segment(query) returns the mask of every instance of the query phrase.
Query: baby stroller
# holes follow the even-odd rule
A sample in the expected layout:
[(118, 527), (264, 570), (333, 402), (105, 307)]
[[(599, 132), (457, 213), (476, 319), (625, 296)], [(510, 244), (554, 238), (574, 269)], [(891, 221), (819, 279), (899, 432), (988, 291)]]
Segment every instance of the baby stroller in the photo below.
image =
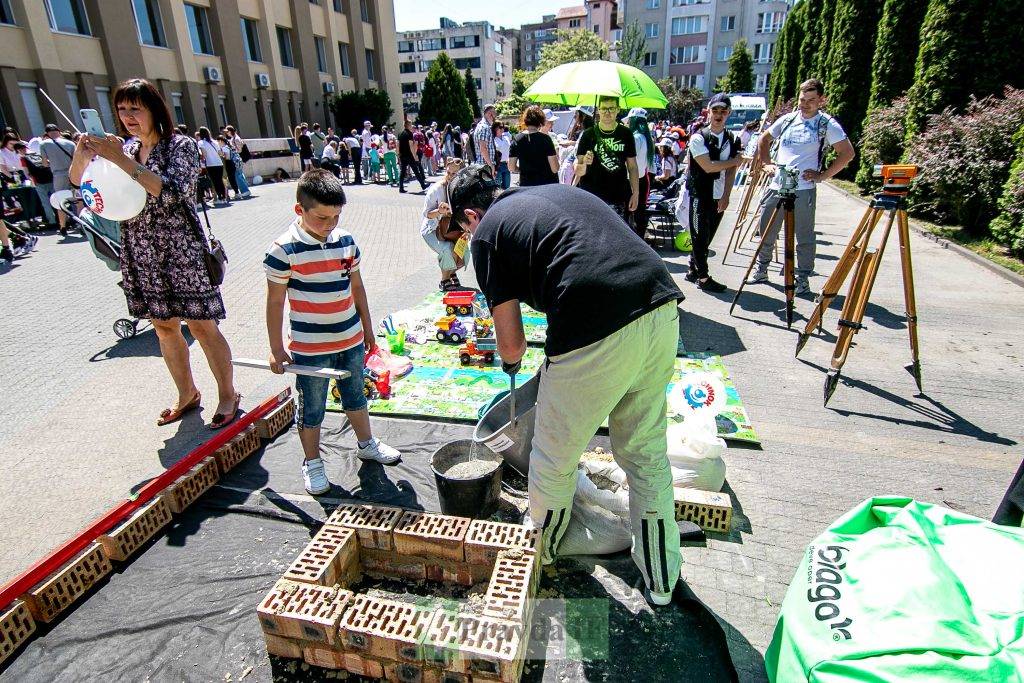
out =
[[(119, 222), (108, 220), (94, 214), (87, 209), (83, 209), (80, 214), (76, 214), (74, 209), (76, 200), (71, 191), (61, 191), (51, 195), (51, 204), (55, 209), (64, 213), (86, 237), (94, 254), (111, 270), (120, 272), (121, 239)], [(113, 330), (119, 339), (128, 339), (137, 335), (141, 320), (134, 318), (119, 318), (113, 324)]]

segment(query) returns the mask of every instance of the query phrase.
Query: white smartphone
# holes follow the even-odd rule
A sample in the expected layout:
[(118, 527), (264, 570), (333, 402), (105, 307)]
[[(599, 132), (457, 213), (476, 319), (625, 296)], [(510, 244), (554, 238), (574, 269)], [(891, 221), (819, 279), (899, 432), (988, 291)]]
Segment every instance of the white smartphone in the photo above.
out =
[(81, 109), (80, 114), (87, 132), (92, 135), (102, 137), (106, 136), (99, 114), (96, 109)]

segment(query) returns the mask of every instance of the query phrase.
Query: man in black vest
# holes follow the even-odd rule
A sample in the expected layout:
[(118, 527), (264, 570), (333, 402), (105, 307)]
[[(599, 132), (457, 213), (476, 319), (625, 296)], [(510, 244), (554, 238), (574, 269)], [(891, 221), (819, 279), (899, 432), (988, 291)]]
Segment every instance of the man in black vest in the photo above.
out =
[(688, 148), (689, 152), (688, 172), (686, 181), (690, 199), (689, 216), (692, 250), (689, 270), (685, 277), (688, 281), (696, 283), (699, 289), (710, 292), (723, 292), (727, 287), (711, 278), (708, 271), (708, 249), (727, 207), (737, 167), (742, 164), (741, 147), (733, 134), (724, 128), (731, 109), (731, 101), (725, 94), (714, 94), (709, 103), (710, 124), (691, 136)]

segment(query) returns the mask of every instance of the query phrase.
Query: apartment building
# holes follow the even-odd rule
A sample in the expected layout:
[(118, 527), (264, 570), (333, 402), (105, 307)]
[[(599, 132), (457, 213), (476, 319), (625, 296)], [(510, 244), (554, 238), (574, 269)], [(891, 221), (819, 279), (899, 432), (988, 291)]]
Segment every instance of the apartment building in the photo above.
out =
[(300, 121), (330, 123), (325, 99), (334, 92), (378, 87), (387, 91), (399, 112), (401, 99), (394, 38), (393, 0), (92, 0), (0, 0), (0, 117), (26, 137), (41, 132), (45, 122), (65, 123), (39, 92), (40, 87), (81, 127), (79, 108), (97, 108), (108, 131), (114, 129), (111, 95), (119, 81), (141, 76), (155, 82), (171, 108), (174, 119), (192, 129), (204, 125), (214, 129), (231, 122), (247, 137), (289, 136), (292, 126)]
[(618, 25), (618, 17), (617, 0), (586, 0), (583, 5), (566, 7), (559, 10), (555, 16), (556, 28), (560, 30), (586, 30), (594, 33), (607, 42), (613, 43), (622, 37)]
[(522, 68), (529, 71), (535, 69), (540, 60), (540, 53), (544, 46), (556, 41), (556, 31), (558, 27), (557, 15), (543, 15), (541, 22), (522, 25), (520, 29), (521, 33), (522, 57)]
[(729, 58), (737, 41), (745, 37), (754, 56), (755, 92), (766, 93), (778, 34), (792, 5), (792, 0), (620, 0), (624, 26), (636, 20), (640, 25), (647, 40), (648, 49), (645, 55), (643, 69), (654, 78), (672, 77), (680, 86), (691, 87), (711, 92), (717, 80), (727, 72)]
[(399, 74), (402, 102), (407, 111), (418, 112), (419, 100), (428, 71), (436, 58), (443, 51), (451, 57), (459, 71), (464, 73), (467, 67), (471, 69), (481, 104), (494, 101), (511, 93), (515, 40), (494, 29), (490, 22), (467, 22), (462, 25), (442, 17), (439, 28), (417, 31), (405, 31), (397, 34), (397, 66)]

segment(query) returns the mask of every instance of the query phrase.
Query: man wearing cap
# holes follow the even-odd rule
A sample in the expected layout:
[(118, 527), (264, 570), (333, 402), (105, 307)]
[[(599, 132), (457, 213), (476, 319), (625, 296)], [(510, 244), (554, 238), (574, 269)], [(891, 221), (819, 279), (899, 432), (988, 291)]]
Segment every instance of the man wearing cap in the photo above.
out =
[(492, 127), (496, 114), (495, 104), (487, 104), (484, 108), (482, 118), (474, 130), (473, 135), (476, 151), (476, 163), (482, 164), (491, 168), (492, 174), (496, 174), (497, 167)]
[(631, 132), (617, 120), (619, 110), (617, 97), (601, 96), (598, 105), (598, 119), (595, 125), (581, 133), (577, 146), (577, 156), (574, 168), (579, 187), (593, 193), (607, 203), (623, 218), (636, 209), (639, 201), (639, 182), (635, 141)]
[[(52, 187), (54, 192), (74, 189), (68, 174), (75, 150), (75, 144), (63, 138), (58, 127), (53, 122), (45, 125), (45, 137), (40, 144), (39, 151), (40, 156), (45, 160), (53, 175)], [(66, 217), (63, 211), (57, 211), (57, 218), (61, 235), (66, 237)]]
[(678, 301), (683, 298), (659, 256), (595, 195), (561, 183), (514, 188), (496, 196), (496, 185), (485, 166), (474, 166), (460, 172), (449, 184), (453, 219), (472, 235), (471, 249), (477, 280), (489, 303), (504, 369), (515, 373), (526, 349), (520, 301), (548, 314), (548, 328), (536, 407), (536, 424), (529, 464), (529, 523), (543, 530), (543, 564), (553, 563), (569, 523), (581, 454), (606, 417), (615, 460), (627, 472), (633, 537), (632, 554), (645, 579), (648, 601), (658, 605), (669, 604), (680, 573), (679, 531), (674, 518), (672, 474), (666, 453), (666, 387), (673, 374), (678, 338)]
[(688, 281), (696, 283), (699, 290), (711, 292), (723, 292), (727, 287), (711, 278), (708, 269), (708, 249), (728, 206), (736, 169), (742, 164), (741, 149), (736, 137), (724, 127), (731, 109), (729, 96), (719, 93), (713, 96), (708, 104), (710, 120), (709, 125), (692, 134), (688, 147), (689, 160), (686, 184), (689, 192), (689, 227), (692, 244), (689, 269), (685, 277)]

